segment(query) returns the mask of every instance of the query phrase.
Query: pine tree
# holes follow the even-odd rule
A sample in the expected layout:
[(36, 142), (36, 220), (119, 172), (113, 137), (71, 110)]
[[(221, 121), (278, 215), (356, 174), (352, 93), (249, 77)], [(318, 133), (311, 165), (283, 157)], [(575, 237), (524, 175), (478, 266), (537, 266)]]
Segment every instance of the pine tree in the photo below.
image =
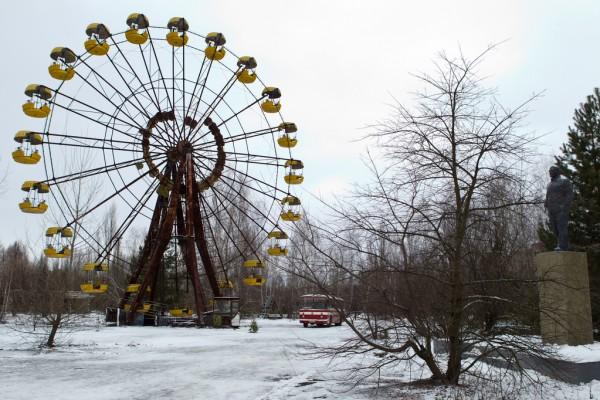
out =
[(600, 89), (595, 88), (593, 95), (588, 96), (586, 102), (581, 104), (576, 111), (573, 119), (574, 125), (568, 129), (568, 142), (564, 144), (561, 149), (562, 154), (556, 157), (556, 163), (565, 177), (571, 180), (573, 184), (575, 195), (570, 214), (569, 240), (577, 251), (587, 251), (590, 270), (592, 301), (592, 306), (595, 326), (600, 328)]
[(569, 127), (568, 140), (561, 148), (562, 155), (556, 157), (557, 166), (561, 169), (561, 173), (573, 182), (576, 196), (571, 211), (570, 238), (574, 245), (586, 247), (600, 245), (600, 89), (596, 88), (593, 95), (587, 97), (587, 101), (581, 105), (579, 109), (575, 110), (574, 127)]

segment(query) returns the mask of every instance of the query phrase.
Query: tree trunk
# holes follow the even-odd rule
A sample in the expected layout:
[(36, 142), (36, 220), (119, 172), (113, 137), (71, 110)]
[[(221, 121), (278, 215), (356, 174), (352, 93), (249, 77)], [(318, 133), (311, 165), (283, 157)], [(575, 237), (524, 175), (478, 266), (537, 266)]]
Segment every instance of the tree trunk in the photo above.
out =
[[(462, 323), (464, 301), (462, 272), (460, 259), (461, 255), (459, 251), (452, 261), (451, 295), (450, 302), (451, 306), (450, 311), (450, 319), (448, 329), (449, 351), (449, 357), (447, 367), (446, 375), (448, 383), (456, 385), (459, 383), (461, 369), (462, 347), (461, 329)], [(459, 248), (460, 243), (455, 247)]]
[(55, 318), (54, 317), (51, 321), (51, 330), (46, 344), (48, 348), (49, 347), (54, 347), (54, 343), (56, 334), (60, 325), (62, 318), (62, 314), (58, 313)]

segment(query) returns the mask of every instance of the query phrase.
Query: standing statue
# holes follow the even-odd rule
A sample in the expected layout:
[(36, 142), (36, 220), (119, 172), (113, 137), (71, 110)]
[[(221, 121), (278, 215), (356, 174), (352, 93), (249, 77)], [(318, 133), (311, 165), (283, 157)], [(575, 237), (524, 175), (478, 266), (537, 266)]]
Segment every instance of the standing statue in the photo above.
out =
[(553, 166), (548, 170), (551, 180), (547, 187), (546, 198), (544, 204), (548, 214), (552, 230), (558, 240), (557, 247), (553, 250), (558, 251), (566, 251), (569, 249), (568, 240), (568, 221), (570, 208), (573, 198), (573, 186), (569, 180), (561, 177), (559, 167)]

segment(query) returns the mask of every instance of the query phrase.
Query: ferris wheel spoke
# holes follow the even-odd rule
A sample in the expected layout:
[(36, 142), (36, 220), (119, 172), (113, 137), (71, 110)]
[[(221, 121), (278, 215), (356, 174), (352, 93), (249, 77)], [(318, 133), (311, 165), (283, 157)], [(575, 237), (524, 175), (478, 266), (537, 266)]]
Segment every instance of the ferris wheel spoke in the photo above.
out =
[[(159, 112), (163, 111), (162, 110), (160, 104), (159, 98), (154, 85), (152, 75), (148, 63), (144, 54), (144, 51), (141, 45), (138, 45), (140, 52), (148, 78), (148, 82), (150, 85), (154, 98), (155, 102), (153, 102)], [(142, 85), (149, 97), (150, 95), (145, 85)], [(146, 45), (146, 48), (149, 48), (149, 45)]]
[[(256, 99), (256, 100), (244, 107), (240, 110), (236, 112), (228, 118), (221, 121), (217, 124), (217, 127), (220, 127), (228, 122), (232, 119), (235, 118), (243, 112), (257, 104), (262, 100), (267, 97), (267, 93)], [(197, 140), (193, 140), (198, 132), (199, 132), (202, 126), (198, 126), (192, 133), (190, 141), (193, 143), (204, 138), (205, 137), (210, 134), (210, 131), (204, 133), (200, 135)]]
[[(225, 163), (225, 167), (237, 174), (242, 175), (246, 178), (253, 180), (262, 184), (272, 189), (276, 192), (279, 192), (287, 196), (289, 193), (273, 185), (268, 183), (261, 179), (255, 177), (246, 173), (240, 171), (226, 164)], [(238, 181), (234, 178), (229, 177), (225, 174), (221, 175), (235, 182), (238, 182), (260, 193), (264, 193), (242, 181)], [(276, 199), (278, 198), (268, 195)]]
[[(107, 84), (122, 98), (123, 102), (122, 106), (118, 106), (107, 97), (103, 95), (115, 108), (117, 110), (125, 115), (135, 123), (137, 128), (142, 128), (142, 125), (138, 123), (135, 119), (138, 115), (143, 115), (146, 120), (150, 119), (150, 115), (147, 113), (146, 108), (141, 102), (137, 95), (133, 91), (129, 82), (124, 78), (116, 64), (112, 58), (108, 57), (115, 70), (116, 70), (126, 86), (130, 90), (131, 96), (127, 96), (120, 91), (105, 78), (86, 63), (85, 64), (95, 76)], [(136, 109), (138, 113), (135, 117), (130, 115), (130, 111), (126, 106), (127, 102)], [(140, 83), (145, 90), (145, 87), (138, 76), (132, 68), (132, 70), (134, 75)], [(156, 128), (168, 138), (169, 137), (168, 133), (160, 127)], [(102, 95), (95, 86), (88, 83), (92, 88)], [(131, 97), (135, 98), (138, 104), (137, 105), (131, 101)], [(152, 103), (153, 101), (146, 89), (146, 93), (149, 99)], [(123, 122), (122, 120), (118, 119), (113, 114), (112, 118)], [(130, 65), (128, 60), (123, 56), (126, 62)], [(161, 135), (161, 140), (165, 142), (165, 140)], [(127, 126), (131, 126), (131, 124), (126, 124)], [(84, 81), (86, 80), (80, 75)], [(126, 112), (122, 110), (128, 110)], [(163, 144), (167, 145), (169, 144), (165, 143)]]
[[(71, 108), (58, 103), (55, 100), (52, 104), (60, 108), (77, 115), (88, 120), (98, 124), (110, 130), (115, 131), (135, 140), (139, 140), (139, 138), (134, 135), (130, 133), (117, 128), (90, 116), (75, 110)], [(128, 123), (126, 126), (130, 126)]]
[[(151, 35), (148, 29), (148, 34), (150, 45), (156, 64), (161, 80), (163, 84), (170, 109), (174, 111), (175, 110), (174, 103), (174, 98), (173, 100), (169, 97), (168, 90), (162, 70)], [(173, 128), (173, 132), (179, 131), (179, 122), (175, 118)], [(175, 131), (175, 125), (178, 128)]]
[[(245, 258), (247, 255), (238, 245), (236, 240), (232, 236), (231, 231), (231, 227), (226, 227), (223, 223), (219, 218), (215, 218), (216, 222), (221, 228), (227, 238), (242, 258)], [(228, 281), (227, 272), (224, 265), (231, 260), (224, 261), (223, 258), (218, 249), (221, 246), (215, 245), (215, 249), (217, 253), (218, 258), (221, 265), (221, 269), (224, 275), (225, 280)], [(200, 197), (200, 203), (204, 212), (207, 216), (209, 211), (214, 214), (211, 207), (208, 205), (208, 201), (202, 197)], [(209, 231), (214, 243), (221, 243), (216, 238), (211, 224), (210, 222), (210, 218), (206, 218), (205, 221), (209, 227)], [(248, 246), (251, 252), (256, 255), (256, 253), (253, 248), (253, 246)], [(259, 258), (258, 256), (255, 257)]]
[[(94, 76), (99, 85), (102, 90), (98, 89), (97, 85), (95, 85), (88, 80), (83, 75), (76, 71), (76, 74), (90, 87), (97, 93), (101, 95), (105, 100), (111, 103), (117, 110), (119, 106), (115, 104), (105, 91), (103, 86), (100, 84), (100, 80), (109, 86), (114, 92), (120, 96), (123, 101), (128, 102), (137, 109), (138, 112), (144, 114), (144, 108), (139, 108), (126, 96), (122, 93), (111, 83), (94, 69), (87, 63), (84, 61), (81, 63), (86, 66)], [(123, 113), (132, 120), (135, 124), (139, 125), (129, 113)], [(133, 97), (137, 99), (137, 95)], [(149, 117), (146, 113), (145, 117)]]
[[(234, 184), (238, 184), (247, 188), (257, 193), (270, 198), (274, 200), (279, 201), (279, 198), (273, 195), (265, 193), (265, 192), (250, 185), (244, 181), (241, 181), (227, 175), (221, 175), (226, 179), (227, 179), (233, 183)], [(282, 193), (283, 194), (288, 195), (288, 193), (287, 192), (280, 189), (278, 189), (274, 192), (278, 191)], [(261, 182), (262, 184), (262, 181), (258, 181)], [(266, 185), (269, 186), (271, 185)]]
[[(253, 208), (263, 217), (268, 221), (276, 225), (278, 224), (270, 220), (268, 216), (263, 213), (250, 201), (241, 193), (241, 190), (236, 190), (233, 184), (228, 183), (224, 181), (222, 182), (232, 190), (241, 198), (245, 201)], [(224, 174), (220, 177), (224, 177), (230, 180), (235, 184), (246, 187), (252, 190), (256, 191), (264, 196), (269, 197), (279, 202), (279, 199), (253, 187), (243, 182), (238, 181)], [(288, 193), (281, 190), (277, 188), (267, 184), (260, 180), (251, 177), (251, 179), (261, 182), (278, 190), (287, 195)], [(242, 209), (232, 201), (230, 201), (230, 205), (231, 204), (243, 213), (246, 212)], [(221, 193), (213, 186), (209, 186), (214, 193)], [(228, 196), (223, 196), (226, 198)], [(243, 175), (250, 176), (245, 174)]]
[[(261, 258), (257, 253), (256, 249), (259, 245), (255, 245), (252, 241), (248, 239), (244, 233), (243, 229), (238, 226), (235, 222), (236, 219), (232, 216), (224, 205), (219, 195), (220, 191), (214, 187), (210, 189), (215, 193), (215, 197), (217, 200), (225, 210), (228, 216), (230, 221), (237, 229), (253, 254), (259, 259)], [(254, 203), (246, 198), (240, 189), (235, 189), (232, 185), (228, 185), (237, 195), (258, 212), (259, 215), (266, 221), (276, 227), (278, 226), (277, 222), (272, 220), (255, 206)], [(264, 226), (257, 222), (255, 218), (249, 215), (245, 209), (235, 202), (230, 202), (231, 206), (238, 210), (242, 214), (250, 221), (258, 227), (260, 231), (268, 233)], [(217, 220), (226, 232), (230, 231), (227, 228), (223, 227), (218, 218)], [(244, 253), (240, 251), (241, 255), (245, 257)], [(261, 243), (265, 240), (261, 240), (259, 242)], [(256, 239), (257, 235), (253, 237)]]
[[(263, 161), (267, 161), (284, 162), (288, 160), (287, 158), (283, 158), (275, 156), (247, 153), (231, 151), (225, 151), (225, 154), (234, 156), (239, 157), (245, 157), (246, 160), (238, 158), (233, 159), (228, 157), (229, 160), (240, 161), (240, 162), (251, 161), (256, 161), (256, 159)], [(219, 150), (211, 149), (205, 149), (205, 150), (194, 152), (199, 156), (204, 156), (203, 152), (208, 152), (217, 153)], [(268, 165), (280, 166), (284, 167), (284, 164), (270, 164)]]
[[(146, 87), (137, 73), (117, 43), (116, 44), (114, 40), (111, 36), (111, 39), (116, 46), (118, 52), (128, 65), (131, 72), (140, 85), (144, 90), (148, 96), (148, 97), (154, 104), (158, 111), (160, 111), (160, 103), (155, 93), (156, 102), (154, 102), (151, 96)], [(142, 54), (143, 59), (147, 70), (147, 66), (145, 58), (143, 55), (142, 45), (138, 45)], [(148, 74), (150, 83), (152, 80), (149, 71)], [(131, 93), (135, 97), (136, 97), (132, 90)], [(145, 115), (149, 118), (151, 116)], [(125, 79), (121, 76), (123, 80)], [(139, 105), (143, 108), (141, 104)]]
[[(254, 248), (251, 241), (246, 238), (242, 229), (235, 223), (236, 219), (229, 212), (225, 206), (223, 201), (220, 196), (221, 194), (217, 189), (210, 185), (210, 188), (213, 193), (214, 197), (229, 217), (229, 221), (236, 227), (248, 245), (250, 249), (259, 260), (260, 258)], [(204, 201), (219, 224), (223, 229), (232, 243), (240, 253), (243, 258), (246, 255), (236, 246), (236, 241), (229, 235), (230, 229), (224, 227), (221, 221), (217, 216), (216, 211), (212, 209), (208, 203), (204, 198), (201, 193), (198, 193), (198, 198), (202, 201)], [(260, 227), (261, 226), (257, 223), (242, 210), (240, 210), (250, 219), (256, 224)], [(229, 200), (230, 205), (234, 203), (233, 201)], [(227, 199), (228, 199), (228, 196), (222, 196)], [(204, 179), (207, 177), (203, 176), (201, 177)]]
[[(175, 47), (172, 47), (171, 55), (172, 81), (172, 94), (173, 104), (176, 105), (177, 103), (176, 91), (177, 75), (175, 71), (175, 59), (176, 61), (175, 52), (176, 52)], [(185, 108), (185, 80), (185, 76), (184, 69), (178, 61), (183, 72), (183, 90), (177, 86), (178, 93), (182, 93), (182, 99), (183, 107)], [(178, 125), (178, 129), (176, 132), (177, 138), (177, 142), (181, 141), (182, 131), (186, 128), (184, 123), (180, 128)], [(173, 108), (174, 114), (179, 116), (179, 118), (175, 118), (175, 121), (179, 119), (184, 120), (178, 112), (176, 107), (174, 105)], [(183, 56), (185, 59), (185, 46), (181, 46), (183, 47)], [(185, 110), (184, 108), (183, 113), (185, 117)]]
[(106, 256), (101, 259), (97, 259), (96, 262), (102, 262), (110, 254), (113, 249), (122, 238), (126, 232), (144, 208), (158, 186), (158, 181), (155, 181), (149, 185), (145, 192), (140, 197), (138, 201), (120, 225), (99, 254), (99, 256), (106, 253)]
[[(138, 146), (141, 144), (138, 142), (134, 142), (119, 140), (114, 140), (105, 138), (91, 137), (74, 135), (60, 134), (56, 133), (44, 132), (44, 135), (50, 137), (63, 138), (63, 140), (68, 139), (78, 143), (85, 144), (83, 141), (91, 141), (94, 145), (100, 142), (104, 144), (122, 144), (128, 146)], [(115, 147), (115, 149), (123, 150), (123, 147)], [(133, 150), (132, 148), (128, 150)]]
[[(280, 164), (273, 162), (255, 160), (245, 159), (234, 158), (228, 157), (227, 160), (232, 161), (248, 164), (262, 165), (266, 166), (283, 167), (286, 165), (284, 163)], [(204, 156), (205, 159), (212, 161), (217, 161), (217, 159), (215, 158)]]
[[(221, 242), (217, 239), (211, 224), (210, 219), (208, 216), (209, 215), (203, 201), (201, 201), (200, 204), (204, 212), (207, 217), (204, 221), (208, 227), (208, 231), (212, 239), (212, 243), (217, 243)], [(224, 262), (218, 245), (215, 245), (214, 248), (217, 254), (217, 257), (221, 266), (221, 269), (224, 275), (225, 281), (228, 281), (227, 271), (226, 271)], [(235, 243), (229, 235), (228, 230), (224, 229), (223, 230), (232, 242)], [(217, 218), (217, 222), (219, 221)], [(202, 197), (199, 198), (202, 199)]]
[[(186, 92), (185, 87), (186, 78), (185, 73), (185, 47), (187, 46), (183, 46), (182, 53), (183, 53), (182, 70), (182, 84), (183, 88), (182, 93), (182, 113), (184, 117), (186, 116), (185, 101), (185, 96)], [(182, 128), (182, 132), (180, 132), (180, 138), (184, 135), (185, 131), (185, 124), (183, 124)]]
[[(123, 104), (128, 103), (138, 111), (139, 115), (143, 115), (147, 120), (151, 116), (146, 112), (146, 108), (141, 103), (140, 99), (135, 94), (130, 87), (131, 86), (120, 73), (117, 67), (110, 57), (108, 58), (121, 77), (125, 84), (130, 90), (132, 96), (127, 96), (120, 91), (111, 83), (88, 64), (84, 61), (81, 62), (93, 73), (97, 80), (100, 79), (114, 90), (116, 94), (118, 94), (124, 102)], [(124, 107), (117, 106), (107, 95), (100, 92), (96, 86), (90, 83), (83, 75), (76, 72), (79, 77), (98, 93), (113, 105), (114, 107), (122, 112)], [(138, 122), (128, 113), (123, 112), (127, 116), (139, 126)], [(134, 74), (144, 89), (146, 89), (137, 75), (138, 74)], [(134, 104), (130, 97), (136, 98), (138, 105)], [(149, 97), (150, 101), (154, 101)]]
[[(194, 84), (193, 91), (192, 89), (187, 109), (190, 110), (192, 106), (192, 103), (195, 97), (195, 93), (202, 75), (207, 58), (204, 55), (201, 66)], [(198, 104), (197, 102), (196, 111), (201, 100), (201, 95), (198, 99)], [(195, 112), (194, 111), (194, 116), (191, 118), (195, 117)], [(183, 114), (187, 116), (185, 113)], [(212, 59), (211, 62), (212, 64)]]
[[(109, 113), (91, 105), (81, 101), (58, 90), (53, 91), (59, 95), (67, 99), (72, 103), (76, 103), (86, 107), (92, 110), (96, 113), (106, 116), (111, 120), (113, 119), (127, 126), (139, 129), (144, 128), (138, 122), (132, 119), (132, 123), (128, 122)], [(111, 104), (117, 108), (119, 107), (114, 104), (111, 100)], [(127, 117), (132, 118), (128, 114), (124, 113)], [(57, 104), (55, 100), (52, 103)]]
[[(140, 163), (144, 163), (144, 159), (142, 156), (141, 158), (117, 163), (110, 165), (111, 166), (106, 165), (99, 167), (68, 174), (56, 177), (54, 176), (42, 182), (43, 183), (53, 183), (54, 185), (58, 185), (64, 183), (75, 180), (79, 180), (96, 175), (103, 174), (109, 172), (118, 170), (124, 168), (135, 166)], [(158, 159), (165, 158), (166, 156), (163, 155), (156, 157)]]
[(127, 126), (125, 127), (135, 128), (136, 130), (143, 129), (140, 125), (133, 125), (129, 123), (118, 118), (114, 117), (110, 114), (95, 107), (88, 105), (62, 93), (56, 92), (66, 98), (73, 101), (88, 107), (91, 111), (80, 109), (75, 109), (71, 107), (61, 104), (54, 99), (52, 103), (54, 105), (69, 112), (73, 113), (89, 120), (97, 123), (107, 128), (112, 129), (116, 131), (132, 138), (132, 139), (136, 139), (136, 137), (127, 132), (122, 131), (112, 127), (107, 123), (83, 113), (90, 113), (102, 115), (107, 117), (111, 120), (114, 119), (122, 124), (121, 126)]
[[(98, 234), (91, 234), (81, 223), (77, 223), (78, 231), (77, 237), (81, 238), (90, 248), (94, 248), (94, 244), (101, 248), (101, 245), (97, 238)], [(70, 218), (75, 218), (75, 212), (71, 209), (69, 201), (66, 199), (65, 195), (60, 187), (58, 187), (58, 192), (63, 202), (66, 207), (58, 207), (60, 213), (64, 219), (64, 220), (68, 220)], [(123, 259), (119, 257), (114, 257), (122, 263), (131, 266), (131, 261)], [(56, 191), (51, 191), (53, 197), (57, 203), (62, 202), (57, 198)], [(66, 208), (71, 216), (72, 217), (68, 217), (65, 211)], [(84, 237), (87, 236), (88, 240)]]
[[(136, 183), (149, 174), (150, 170), (142, 174), (138, 177), (126, 184), (122, 187), (93, 206), (80, 216), (66, 225), (67, 226), (73, 225), (75, 223), (100, 207), (118, 195), (125, 190), (126, 190)], [(164, 160), (156, 165), (157, 168), (168, 161)]]
[[(80, 143), (76, 143), (56, 142), (46, 141), (45, 143), (49, 145), (63, 146), (70, 147), (76, 147), (89, 149), (104, 150), (117, 151), (136, 152), (140, 152), (143, 150), (128, 149), (115, 147), (101, 146), (97, 146), (88, 144)], [(159, 154), (158, 152), (154, 154)]]
[[(192, 117), (192, 119), (195, 119), (199, 107), (202, 103), (202, 99), (208, 78), (210, 74), (214, 60), (211, 59), (205, 76), (202, 83), (199, 96), (198, 96)], [(191, 96), (190, 103), (194, 99), (195, 95), (196, 85), (193, 90)], [(194, 130), (190, 129), (188, 136), (192, 135), (196, 132)], [(199, 80), (202, 69), (199, 73), (198, 78)], [(206, 55), (203, 61), (203, 66), (206, 59)], [(200, 121), (201, 123), (204, 121)]]
[[(262, 129), (254, 131), (246, 132), (224, 138), (224, 144), (233, 143), (238, 141), (251, 139), (257, 137), (263, 136), (267, 134), (271, 134), (280, 130), (278, 127), (270, 127), (268, 128)], [(194, 146), (194, 150), (201, 150), (215, 146), (211, 143), (202, 143)], [(192, 143), (197, 143), (199, 138)]]
[[(231, 89), (235, 85), (237, 78), (237, 74), (241, 69), (241, 67), (232, 74), (232, 75), (226, 83), (219, 93), (217, 93), (214, 99), (203, 113), (199, 119), (199, 121), (203, 121), (213, 113), (218, 105), (223, 101), (225, 96)], [(186, 139), (191, 142), (193, 142), (194, 136), (198, 133), (198, 129), (192, 133), (190, 133)], [(195, 119), (195, 113), (194, 116)]]
[[(247, 239), (242, 228), (235, 222), (235, 218), (232, 216), (224, 205), (223, 202), (214, 187), (211, 187), (216, 200), (223, 208), (229, 218), (229, 222), (236, 227), (238, 231), (248, 246), (251, 252), (258, 258), (260, 258), (257, 253), (253, 246), (252, 242)], [(222, 228), (234, 246), (238, 251), (242, 257), (246, 257), (246, 255), (237, 245), (235, 240), (231, 237), (230, 233), (230, 229), (224, 226), (220, 219), (216, 217), (216, 211), (212, 209), (209, 204), (203, 196), (199, 194), (200, 199), (208, 208), (215, 217), (218, 223)], [(231, 205), (234, 202), (230, 202)]]

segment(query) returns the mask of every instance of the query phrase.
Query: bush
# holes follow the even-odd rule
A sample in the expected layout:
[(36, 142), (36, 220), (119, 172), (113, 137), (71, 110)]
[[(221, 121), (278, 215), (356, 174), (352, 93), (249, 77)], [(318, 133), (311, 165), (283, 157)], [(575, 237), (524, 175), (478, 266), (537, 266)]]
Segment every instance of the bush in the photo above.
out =
[(257, 333), (259, 329), (257, 322), (253, 319), (249, 327), (249, 332), (252, 333)]

